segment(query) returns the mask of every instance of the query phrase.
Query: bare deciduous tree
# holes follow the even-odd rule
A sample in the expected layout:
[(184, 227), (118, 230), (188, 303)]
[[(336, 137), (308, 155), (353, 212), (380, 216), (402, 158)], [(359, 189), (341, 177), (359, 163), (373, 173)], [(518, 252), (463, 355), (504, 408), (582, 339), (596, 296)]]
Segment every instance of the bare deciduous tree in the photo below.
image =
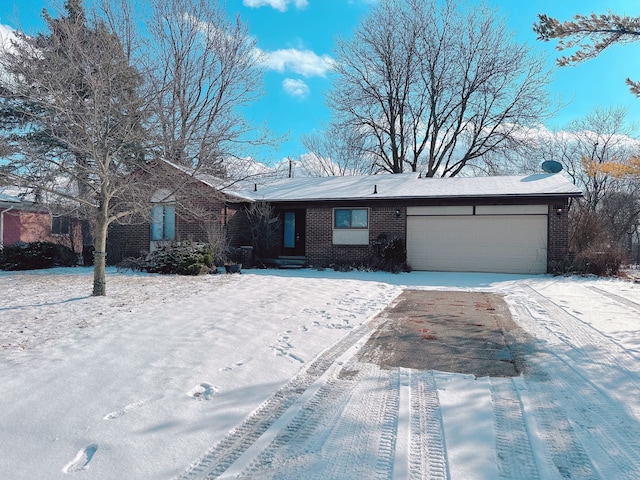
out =
[(261, 92), (260, 56), (254, 40), (238, 18), (231, 22), (222, 8), (207, 0), (152, 0), (152, 16), (147, 26), (151, 36), (149, 57), (153, 63), (153, 80), (159, 93), (155, 109), (155, 125), (159, 136), (160, 154), (164, 159), (200, 171), (217, 174), (224, 173), (224, 157), (241, 155), (241, 144), (260, 144), (265, 142), (265, 136), (256, 132), (241, 115), (240, 109), (256, 99)]
[(301, 137), (301, 141), (305, 148), (310, 152), (308, 157), (301, 161), (302, 167), (309, 176), (340, 176), (372, 173), (372, 162), (364, 154), (364, 139), (362, 135), (350, 128), (334, 124), (329, 124), (324, 131), (305, 135)]
[(141, 185), (130, 186), (137, 179), (131, 173), (143, 164), (142, 146), (144, 142), (145, 100), (140, 91), (144, 81), (137, 70), (132, 67), (118, 37), (95, 12), (87, 13), (79, 0), (68, 0), (65, 4), (65, 15), (54, 20), (45, 10), (44, 16), (49, 32), (32, 37), (19, 33), (11, 48), (0, 52), (0, 63), (5, 73), (1, 78), (3, 105), (13, 108), (14, 119), (20, 127), (9, 131), (7, 138), (15, 147), (16, 152), (4, 166), (13, 182), (46, 194), (49, 199), (89, 212), (95, 230), (94, 295), (105, 295), (105, 251), (108, 225), (130, 212), (124, 207), (141, 189)]
[(540, 142), (537, 150), (539, 158), (558, 161), (563, 165), (565, 173), (570, 176), (573, 182), (584, 191), (584, 202), (588, 211), (596, 211), (605, 196), (619, 190), (623, 186), (621, 180), (594, 167), (611, 163), (624, 161), (637, 153), (640, 143), (632, 138), (632, 127), (626, 123), (626, 111), (622, 108), (597, 108), (582, 118), (571, 122), (559, 132), (555, 132), (546, 142)]
[(520, 138), (514, 134), (521, 126), (540, 122), (546, 111), (544, 88), (548, 82), (543, 59), (533, 54), (526, 46), (516, 43), (502, 21), (487, 7), (475, 7), (465, 10), (452, 0), (384, 0), (377, 4), (356, 30), (352, 39), (338, 41), (335, 67), (337, 79), (328, 100), (340, 121), (367, 135), (366, 151), (375, 157), (377, 166), (391, 173), (400, 173), (406, 168), (413, 170), (424, 169), (426, 176), (455, 176), (468, 164), (479, 161), (487, 153), (515, 146)]
[[(95, 248), (94, 295), (105, 295), (105, 250), (107, 227), (114, 222), (126, 223), (150, 218), (150, 200), (154, 192), (165, 189), (203, 223), (219, 224), (218, 212), (204, 212), (200, 196), (190, 195), (195, 174), (223, 172), (222, 159), (243, 154), (241, 145), (254, 145), (265, 141), (265, 135), (250, 135), (255, 132), (240, 114), (240, 109), (260, 93), (260, 58), (253, 39), (239, 20), (229, 21), (221, 8), (205, 0), (153, 1), (150, 15), (138, 18), (129, 0), (99, 0), (91, 11), (83, 9), (82, 0), (66, 0), (62, 17), (53, 19), (45, 10), (47, 33), (32, 37), (20, 34), (10, 49), (3, 50), (0, 67), (7, 74), (0, 77), (0, 131), (4, 134), (11, 157), (1, 168), (10, 175), (11, 182), (47, 193), (49, 199), (86, 212), (93, 224)], [(157, 167), (161, 162), (147, 163), (149, 151), (154, 159), (167, 160), (187, 168), (179, 181), (166, 176), (167, 169)]]
[(632, 167), (640, 149), (640, 141), (633, 138), (633, 126), (626, 122), (626, 111), (622, 108), (597, 108), (584, 117), (571, 122), (558, 131), (549, 131), (542, 129), (530, 136), (536, 142), (531, 147), (531, 156), (539, 161), (552, 160), (561, 162), (563, 170), (584, 193), (584, 197), (572, 203), (570, 214), (570, 246), (578, 252), (592, 249), (606, 251), (613, 249), (630, 252), (630, 239), (636, 230), (640, 213), (637, 200), (640, 187), (637, 175)]

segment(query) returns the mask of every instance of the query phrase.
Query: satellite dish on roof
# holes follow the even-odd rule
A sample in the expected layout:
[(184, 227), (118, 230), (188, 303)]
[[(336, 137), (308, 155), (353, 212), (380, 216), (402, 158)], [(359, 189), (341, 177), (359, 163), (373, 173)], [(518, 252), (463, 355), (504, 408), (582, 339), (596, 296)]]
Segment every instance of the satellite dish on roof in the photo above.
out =
[(547, 160), (542, 163), (542, 169), (547, 173), (556, 173), (560, 172), (563, 168), (562, 164), (556, 161), (552, 160)]

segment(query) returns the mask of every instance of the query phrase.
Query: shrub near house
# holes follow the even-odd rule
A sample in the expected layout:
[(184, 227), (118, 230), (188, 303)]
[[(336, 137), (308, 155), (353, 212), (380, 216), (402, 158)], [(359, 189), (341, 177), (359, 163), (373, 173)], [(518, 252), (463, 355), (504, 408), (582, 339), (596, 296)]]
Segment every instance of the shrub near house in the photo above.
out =
[(77, 262), (77, 255), (68, 247), (50, 242), (33, 242), (29, 243), (20, 243), (4, 246), (0, 251), (0, 269), (7, 270), (19, 270), (42, 269), (58, 266), (74, 266)]
[(168, 245), (160, 247), (148, 255), (142, 264), (142, 269), (151, 273), (175, 274), (186, 275), (196, 275), (208, 273), (213, 265), (213, 255), (209, 244), (184, 241), (186, 242), (178, 242)]

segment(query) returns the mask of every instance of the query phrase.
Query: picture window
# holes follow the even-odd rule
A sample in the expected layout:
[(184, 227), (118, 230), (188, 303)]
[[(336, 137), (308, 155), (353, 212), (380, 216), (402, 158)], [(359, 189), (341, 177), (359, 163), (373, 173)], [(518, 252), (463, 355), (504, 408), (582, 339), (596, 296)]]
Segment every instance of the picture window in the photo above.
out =
[(339, 229), (364, 229), (368, 228), (368, 209), (334, 209), (334, 228)]

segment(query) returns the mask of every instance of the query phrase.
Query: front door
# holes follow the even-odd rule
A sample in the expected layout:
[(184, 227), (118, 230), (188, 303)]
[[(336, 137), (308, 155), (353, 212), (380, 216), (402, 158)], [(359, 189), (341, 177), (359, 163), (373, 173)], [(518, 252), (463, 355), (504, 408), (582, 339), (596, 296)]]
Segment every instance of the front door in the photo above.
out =
[(287, 210), (282, 212), (283, 217), (283, 235), (282, 254), (286, 256), (305, 256), (305, 237), (306, 215), (305, 210)]

